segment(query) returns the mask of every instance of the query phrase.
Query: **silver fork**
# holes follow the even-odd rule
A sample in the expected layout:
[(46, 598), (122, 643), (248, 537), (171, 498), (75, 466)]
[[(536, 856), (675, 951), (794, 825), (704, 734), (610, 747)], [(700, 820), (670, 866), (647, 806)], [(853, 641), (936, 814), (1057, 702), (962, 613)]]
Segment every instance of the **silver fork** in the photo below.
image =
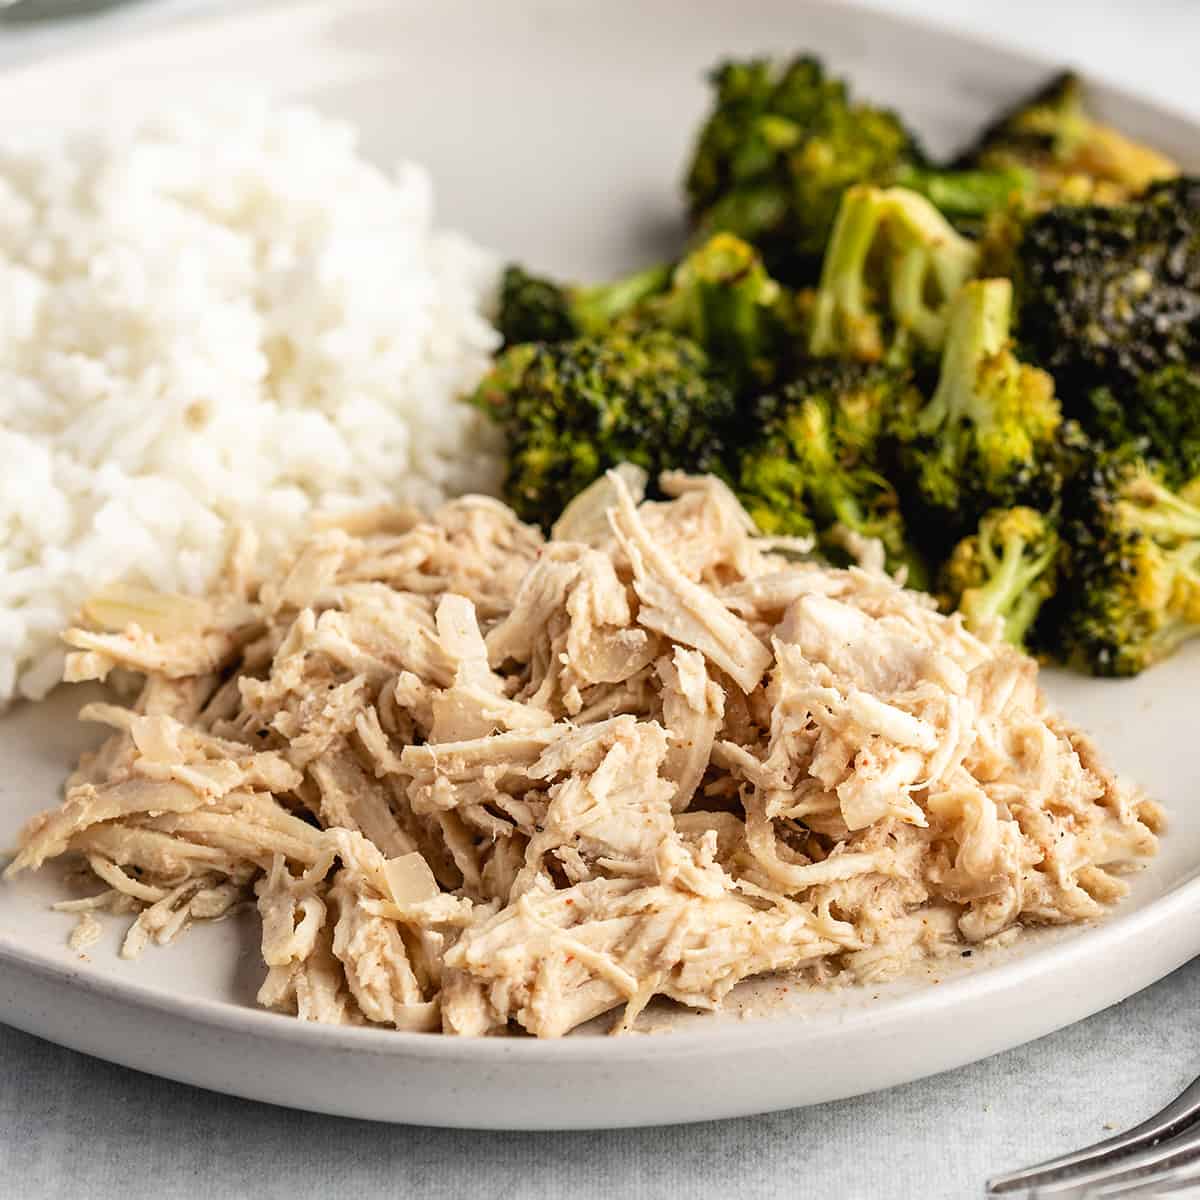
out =
[(1132, 1129), (1089, 1147), (988, 1181), (986, 1196), (1030, 1200), (1136, 1200), (1160, 1196), (1178, 1198), (1200, 1192), (1200, 1079), (1196, 1080), (1179, 1096), (1156, 1115)]

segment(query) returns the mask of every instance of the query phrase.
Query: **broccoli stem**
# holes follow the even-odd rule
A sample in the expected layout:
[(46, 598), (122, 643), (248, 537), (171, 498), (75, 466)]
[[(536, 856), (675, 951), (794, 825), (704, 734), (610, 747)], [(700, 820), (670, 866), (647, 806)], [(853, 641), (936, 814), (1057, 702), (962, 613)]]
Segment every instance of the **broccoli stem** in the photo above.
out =
[(646, 268), (626, 277), (607, 283), (573, 288), (570, 292), (570, 307), (573, 320), (580, 333), (585, 336), (596, 336), (605, 332), (613, 321), (648, 297), (664, 290), (670, 283), (673, 267), (669, 262)]
[[(892, 276), (891, 300), (894, 318), (901, 327), (911, 329), (926, 347), (933, 349), (941, 346), (946, 335), (946, 307), (978, 267), (979, 253), (974, 242), (959, 235), (936, 208), (924, 197), (902, 188), (892, 188), (887, 193), (889, 226), (895, 243), (901, 253), (901, 263)], [(930, 302), (931, 293), (937, 298), (934, 304)]]
[(914, 336), (927, 350), (941, 347), (946, 327), (945, 309), (953, 296), (978, 268), (979, 254), (975, 243), (961, 236), (925, 197), (903, 188), (881, 189), (860, 184), (845, 191), (827, 249), (814, 309), (809, 348), (812, 356), (846, 355), (874, 361), (884, 357), (883, 322), (872, 306), (879, 300), (869, 293), (868, 272), (885, 276), (878, 282), (890, 306), (884, 315), (892, 341), (888, 350), (893, 359), (903, 360), (909, 352), (908, 340)]
[(878, 328), (871, 333), (873, 319), (868, 310), (865, 283), (867, 260), (885, 212), (884, 194), (873, 188), (853, 187), (845, 193), (838, 210), (822, 269), (810, 339), (810, 353), (817, 357), (838, 354), (842, 343), (839, 326), (852, 325), (870, 343), (879, 344)]
[(909, 165), (897, 171), (894, 184), (919, 193), (929, 199), (940, 212), (953, 219), (978, 219), (1006, 208), (1015, 197), (1032, 192), (1035, 182), (1032, 172), (1020, 167), (959, 169), (941, 170)]
[(969, 418), (983, 430), (993, 423), (994, 415), (990, 406), (980, 402), (976, 383), (981, 365), (986, 359), (1000, 352), (1008, 342), (1012, 307), (1012, 284), (1007, 278), (972, 281), (961, 289), (950, 313), (938, 384), (930, 401), (918, 418), (917, 427), (920, 433), (930, 435), (947, 426), (954, 426)]
[(1162, 661), (1171, 656), (1185, 643), (1200, 635), (1200, 618), (1191, 614), (1181, 616), (1171, 616), (1148, 637), (1151, 648), (1147, 660), (1147, 665)]
[[(928, 259), (921, 247), (914, 245), (902, 253), (896, 262), (891, 279), (890, 300), (894, 312), (908, 313), (908, 324), (922, 344), (930, 345), (937, 340), (943, 327), (936, 314), (928, 310), (924, 302), (924, 295), (927, 283)], [(898, 331), (895, 356), (900, 363), (909, 350), (907, 330)]]
[(1029, 558), (1027, 543), (1020, 537), (1008, 536), (998, 559), (987, 539), (982, 539), (980, 554), (989, 577), (987, 583), (971, 590), (963, 606), (973, 627), (985, 620), (1002, 619), (1007, 640), (1016, 645), (1021, 645), (1041, 606), (1043, 597), (1032, 587), (1055, 559), (1056, 546), (1051, 544), (1036, 558)]
[(1178, 630), (1178, 641), (1197, 634), (1200, 621), (1200, 510), (1148, 475), (1138, 475), (1131, 483), (1122, 502), (1123, 516), (1128, 526), (1156, 541), (1161, 546), (1169, 568), (1163, 579), (1165, 590), (1164, 605), (1173, 612), (1171, 624), (1178, 620), (1192, 631)]
[(1168, 539), (1200, 542), (1200, 510), (1160, 483), (1147, 475), (1140, 475), (1129, 485), (1124, 500), (1126, 518), (1131, 526), (1154, 537)]

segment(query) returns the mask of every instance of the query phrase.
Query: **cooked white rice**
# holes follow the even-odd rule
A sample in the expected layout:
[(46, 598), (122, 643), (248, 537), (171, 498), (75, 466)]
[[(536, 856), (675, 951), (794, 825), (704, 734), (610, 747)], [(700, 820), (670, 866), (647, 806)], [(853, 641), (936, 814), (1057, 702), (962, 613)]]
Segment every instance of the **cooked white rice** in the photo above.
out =
[(116, 577), (165, 589), (197, 590), (210, 579), (226, 548), (230, 519), (249, 519), (271, 551), (296, 531), (313, 509), (398, 500), (429, 504), (461, 491), (495, 489), (501, 465), (494, 438), (458, 397), (478, 380), (498, 339), (481, 313), (497, 277), (494, 258), (456, 234), (432, 231), (432, 186), (423, 169), (405, 165), (392, 177), (359, 158), (352, 129), (308, 111), (241, 102), (233, 107), (163, 114), (99, 133), (29, 137), (0, 144), (0, 706), (15, 693), (38, 698), (60, 678), (58, 634), (88, 593)]

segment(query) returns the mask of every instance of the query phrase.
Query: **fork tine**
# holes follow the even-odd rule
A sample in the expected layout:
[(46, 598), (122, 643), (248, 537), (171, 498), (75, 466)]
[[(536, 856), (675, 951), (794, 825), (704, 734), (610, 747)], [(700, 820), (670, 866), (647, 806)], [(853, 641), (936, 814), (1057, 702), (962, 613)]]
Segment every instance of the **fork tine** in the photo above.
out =
[(1043, 1189), (1048, 1185), (1073, 1178), (1088, 1171), (1120, 1160), (1156, 1146), (1180, 1134), (1200, 1120), (1200, 1077), (1161, 1111), (1132, 1129), (1091, 1146), (1027, 1168), (991, 1178), (987, 1184), (987, 1196), (998, 1197), (1035, 1189)]
[(1128, 1152), (1074, 1171), (1051, 1182), (1037, 1185), (1029, 1194), (1039, 1200), (1092, 1200), (1096, 1196), (1125, 1195), (1145, 1184), (1152, 1178), (1196, 1164), (1200, 1157), (1200, 1129), (1192, 1129), (1174, 1138), (1152, 1143), (1135, 1152)]
[(1193, 1158), (1163, 1172), (1128, 1180), (1086, 1189), (1082, 1200), (1148, 1200), (1184, 1194), (1197, 1195), (1200, 1188), (1200, 1159)]

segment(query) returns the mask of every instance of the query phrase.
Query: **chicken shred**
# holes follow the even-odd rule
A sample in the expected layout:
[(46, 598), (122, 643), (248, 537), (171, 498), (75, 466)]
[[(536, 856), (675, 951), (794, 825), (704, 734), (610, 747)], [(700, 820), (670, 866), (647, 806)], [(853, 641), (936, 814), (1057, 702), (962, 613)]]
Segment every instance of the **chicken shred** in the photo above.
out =
[(262, 924), (262, 1005), (312, 1021), (480, 1036), (516, 1027), (551, 1038), (608, 1012), (627, 1031), (655, 995), (701, 1009), (716, 1008), (742, 978), (787, 969), (876, 981), (924, 959), (1036, 925), (1090, 920), (1126, 893), (1123, 873), (1155, 851), (1162, 811), (1106, 769), (1090, 739), (1046, 706), (1034, 662), (1001, 643), (981, 639), (882, 573), (867, 547), (847, 571), (796, 560), (796, 548), (761, 539), (727, 487), (711, 477), (663, 476), (665, 500), (634, 502), (625, 472), (602, 479), (547, 541), (496, 501), (467, 496), (430, 517), (378, 510), (324, 523), (271, 578), (255, 579), (253, 547), (238, 541), (225, 583), (207, 601), (116, 595), (89, 605), (68, 640), (70, 679), (103, 678), (116, 668), (142, 673), (146, 683), (133, 707), (91, 703), (80, 714), (114, 731), (71, 775), (63, 804), (29, 823), (7, 876), (68, 854), (102, 891), (58, 906), (79, 915), (76, 947), (96, 939), (95, 911), (134, 913), (122, 954), (171, 940), (193, 923), (255, 904)]

